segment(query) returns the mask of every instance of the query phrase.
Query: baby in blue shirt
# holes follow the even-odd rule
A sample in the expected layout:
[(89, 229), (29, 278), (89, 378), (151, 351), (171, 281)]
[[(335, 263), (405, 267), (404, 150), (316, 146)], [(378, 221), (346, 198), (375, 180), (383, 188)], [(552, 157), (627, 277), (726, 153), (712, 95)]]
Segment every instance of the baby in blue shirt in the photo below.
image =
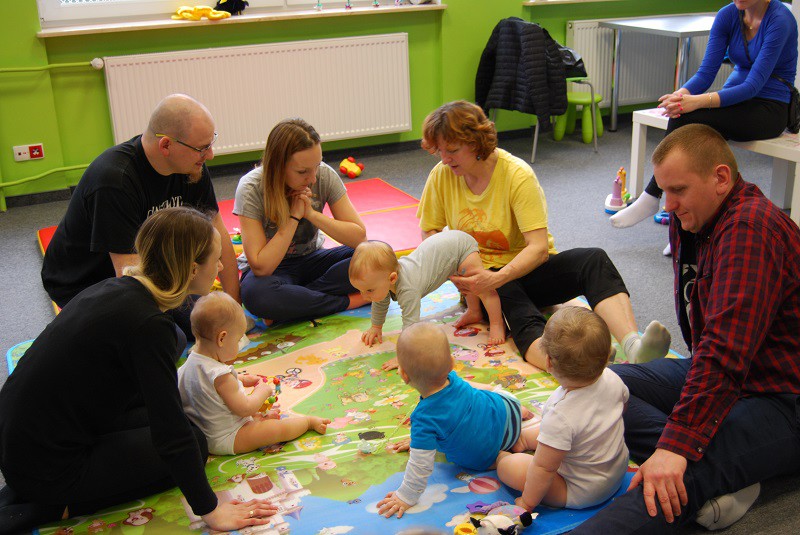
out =
[(468, 383), (457, 376), (453, 369), (453, 361), (448, 340), (441, 328), (432, 323), (416, 323), (405, 329), (397, 340), (397, 356), (401, 378), (420, 393), (420, 401), (411, 415), (410, 453), (402, 485), (378, 503), (378, 513), (388, 518), (396, 514), (399, 519), (407, 509), (416, 504), (426, 487), (428, 478), (433, 470), (436, 451), (444, 453), (449, 461), (471, 470), (481, 471), (493, 468), (503, 451), (522, 452), (536, 447), (536, 427), (522, 428), (522, 421), (533, 415), (510, 395), (487, 390), (488, 386)]

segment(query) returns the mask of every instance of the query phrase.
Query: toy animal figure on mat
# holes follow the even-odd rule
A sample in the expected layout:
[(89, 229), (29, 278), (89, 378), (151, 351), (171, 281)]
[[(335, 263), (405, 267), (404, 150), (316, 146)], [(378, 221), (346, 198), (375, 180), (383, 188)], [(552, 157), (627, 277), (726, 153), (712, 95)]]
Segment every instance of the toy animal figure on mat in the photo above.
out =
[(518, 535), (522, 533), (524, 529), (532, 524), (532, 516), (528, 511), (516, 518), (512, 519), (504, 515), (490, 515), (480, 519), (470, 517), (471, 522), (477, 530), (477, 535)]
[(215, 7), (216, 10), (226, 11), (234, 15), (240, 15), (249, 4), (246, 0), (218, 0), (217, 4)]

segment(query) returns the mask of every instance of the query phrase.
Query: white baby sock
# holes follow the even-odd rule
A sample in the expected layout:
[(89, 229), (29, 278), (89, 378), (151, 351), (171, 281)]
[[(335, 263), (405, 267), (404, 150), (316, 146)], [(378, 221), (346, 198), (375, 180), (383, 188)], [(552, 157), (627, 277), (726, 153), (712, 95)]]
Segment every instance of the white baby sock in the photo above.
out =
[(671, 248), (671, 244), (669, 243), (668, 242), (662, 253), (665, 256), (671, 256), (672, 254)]
[(760, 482), (736, 492), (720, 496), (712, 499), (705, 503), (698, 513), (696, 518), (696, 522), (710, 530), (724, 529), (741, 519), (753, 504), (760, 494)]
[(625, 336), (621, 342), (630, 363), (645, 363), (664, 356), (668, 353), (671, 342), (671, 337), (667, 328), (657, 321), (652, 321), (645, 330), (644, 334), (640, 337), (637, 332), (632, 332)]
[(634, 225), (649, 217), (654, 216), (659, 210), (660, 200), (645, 191), (638, 197), (634, 203), (610, 217), (611, 224), (617, 228), (626, 228)]

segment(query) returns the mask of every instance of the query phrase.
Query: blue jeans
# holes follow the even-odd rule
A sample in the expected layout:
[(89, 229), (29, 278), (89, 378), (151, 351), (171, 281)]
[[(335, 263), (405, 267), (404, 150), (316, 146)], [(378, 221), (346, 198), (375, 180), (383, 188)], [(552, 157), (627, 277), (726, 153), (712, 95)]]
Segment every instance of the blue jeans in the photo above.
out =
[(271, 276), (258, 277), (249, 268), (244, 272), (241, 282), (241, 296), (244, 305), (252, 315), (277, 321), (292, 321), (317, 318), (346, 310), (350, 302), (348, 295), (358, 291), (349, 283), (348, 268), (354, 250), (347, 246), (341, 246), (331, 249), (321, 249), (300, 257), (285, 258)]
[[(677, 532), (678, 528), (693, 521), (699, 509), (711, 498), (736, 491), (771, 477), (796, 473), (800, 468), (800, 397), (792, 394), (776, 394), (741, 398), (736, 402), (712, 439), (704, 456), (698, 461), (688, 463), (684, 478), (689, 501), (672, 524), (666, 522), (659, 506), (657, 517), (650, 517), (645, 507), (641, 485), (616, 499), (604, 509), (574, 530), (572, 534), (591, 533), (605, 533), (612, 534), (631, 533), (652, 534)], [(644, 462), (654, 451), (669, 414), (679, 398), (692, 359), (664, 359), (640, 365), (622, 364), (611, 366), (628, 387), (631, 395), (624, 417), (626, 443), (635, 462)]]

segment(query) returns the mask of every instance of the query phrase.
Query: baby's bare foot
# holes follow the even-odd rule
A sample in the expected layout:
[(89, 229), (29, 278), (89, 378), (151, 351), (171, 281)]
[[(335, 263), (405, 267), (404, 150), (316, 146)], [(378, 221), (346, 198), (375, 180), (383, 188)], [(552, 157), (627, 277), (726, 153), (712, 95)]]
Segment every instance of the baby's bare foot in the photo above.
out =
[(320, 434), (325, 434), (327, 429), (327, 425), (332, 421), (326, 418), (322, 418), (315, 416), (306, 416), (309, 422), (309, 428), (315, 431)]
[(395, 357), (386, 362), (382, 365), (382, 370), (385, 371), (389, 371), (398, 368), (398, 362), (396, 357)]
[(499, 345), (504, 343), (506, 339), (506, 331), (504, 323), (503, 324), (502, 320), (496, 323), (490, 323), (489, 336), (489, 345)]
[(483, 320), (483, 316), (481, 312), (477, 310), (468, 309), (454, 324), (454, 328), (458, 329), (468, 325), (481, 322)]

